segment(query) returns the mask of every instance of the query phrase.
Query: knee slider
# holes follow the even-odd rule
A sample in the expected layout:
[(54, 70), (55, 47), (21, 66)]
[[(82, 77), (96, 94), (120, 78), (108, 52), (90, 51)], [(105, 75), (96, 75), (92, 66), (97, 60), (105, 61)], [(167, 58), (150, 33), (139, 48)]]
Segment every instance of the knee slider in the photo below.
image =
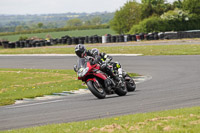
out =
[(115, 62), (114, 65), (114, 67), (118, 68), (117, 69), (121, 68), (121, 66), (119, 62)]

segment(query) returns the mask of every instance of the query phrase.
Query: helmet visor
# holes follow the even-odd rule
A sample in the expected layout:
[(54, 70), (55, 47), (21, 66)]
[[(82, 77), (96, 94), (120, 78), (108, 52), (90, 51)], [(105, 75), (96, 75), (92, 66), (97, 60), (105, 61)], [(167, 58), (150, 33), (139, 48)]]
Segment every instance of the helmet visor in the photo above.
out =
[(83, 52), (79, 51), (77, 51), (75, 52), (77, 56), (81, 58)]

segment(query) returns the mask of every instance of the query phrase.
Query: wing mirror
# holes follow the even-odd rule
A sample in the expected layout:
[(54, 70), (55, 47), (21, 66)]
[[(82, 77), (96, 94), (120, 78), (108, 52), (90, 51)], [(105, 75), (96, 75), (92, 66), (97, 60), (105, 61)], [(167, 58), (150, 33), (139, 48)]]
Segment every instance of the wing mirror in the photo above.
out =
[(77, 72), (78, 70), (77, 69), (77, 65), (74, 65), (74, 71)]

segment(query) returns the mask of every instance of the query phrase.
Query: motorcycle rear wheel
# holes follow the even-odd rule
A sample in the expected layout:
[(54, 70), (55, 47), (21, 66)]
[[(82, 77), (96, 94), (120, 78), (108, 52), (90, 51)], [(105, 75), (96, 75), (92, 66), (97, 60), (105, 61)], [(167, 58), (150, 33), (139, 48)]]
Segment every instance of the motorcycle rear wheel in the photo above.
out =
[(135, 91), (136, 87), (136, 85), (133, 79), (127, 74), (126, 77), (129, 77), (131, 79), (128, 81), (126, 81), (126, 84), (128, 92), (132, 92)]
[(87, 84), (88, 88), (92, 93), (93, 95), (100, 99), (104, 99), (106, 97), (106, 93), (104, 89), (101, 87), (102, 88), (97, 87), (96, 83), (92, 81), (88, 81)]
[(125, 83), (124, 87), (116, 88), (115, 93), (120, 96), (125, 96), (127, 93), (127, 88)]

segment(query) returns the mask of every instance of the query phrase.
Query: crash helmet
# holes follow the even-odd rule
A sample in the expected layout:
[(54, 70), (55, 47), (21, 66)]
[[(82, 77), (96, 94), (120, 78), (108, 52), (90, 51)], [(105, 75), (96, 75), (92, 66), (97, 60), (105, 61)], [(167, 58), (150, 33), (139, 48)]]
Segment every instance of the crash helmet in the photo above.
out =
[(81, 58), (83, 58), (85, 55), (87, 50), (86, 49), (84, 45), (82, 44), (78, 44), (77, 46), (76, 44), (75, 51), (76, 55)]
[(93, 48), (92, 50), (91, 48), (91, 52), (93, 56), (99, 55), (99, 50), (97, 48)]

